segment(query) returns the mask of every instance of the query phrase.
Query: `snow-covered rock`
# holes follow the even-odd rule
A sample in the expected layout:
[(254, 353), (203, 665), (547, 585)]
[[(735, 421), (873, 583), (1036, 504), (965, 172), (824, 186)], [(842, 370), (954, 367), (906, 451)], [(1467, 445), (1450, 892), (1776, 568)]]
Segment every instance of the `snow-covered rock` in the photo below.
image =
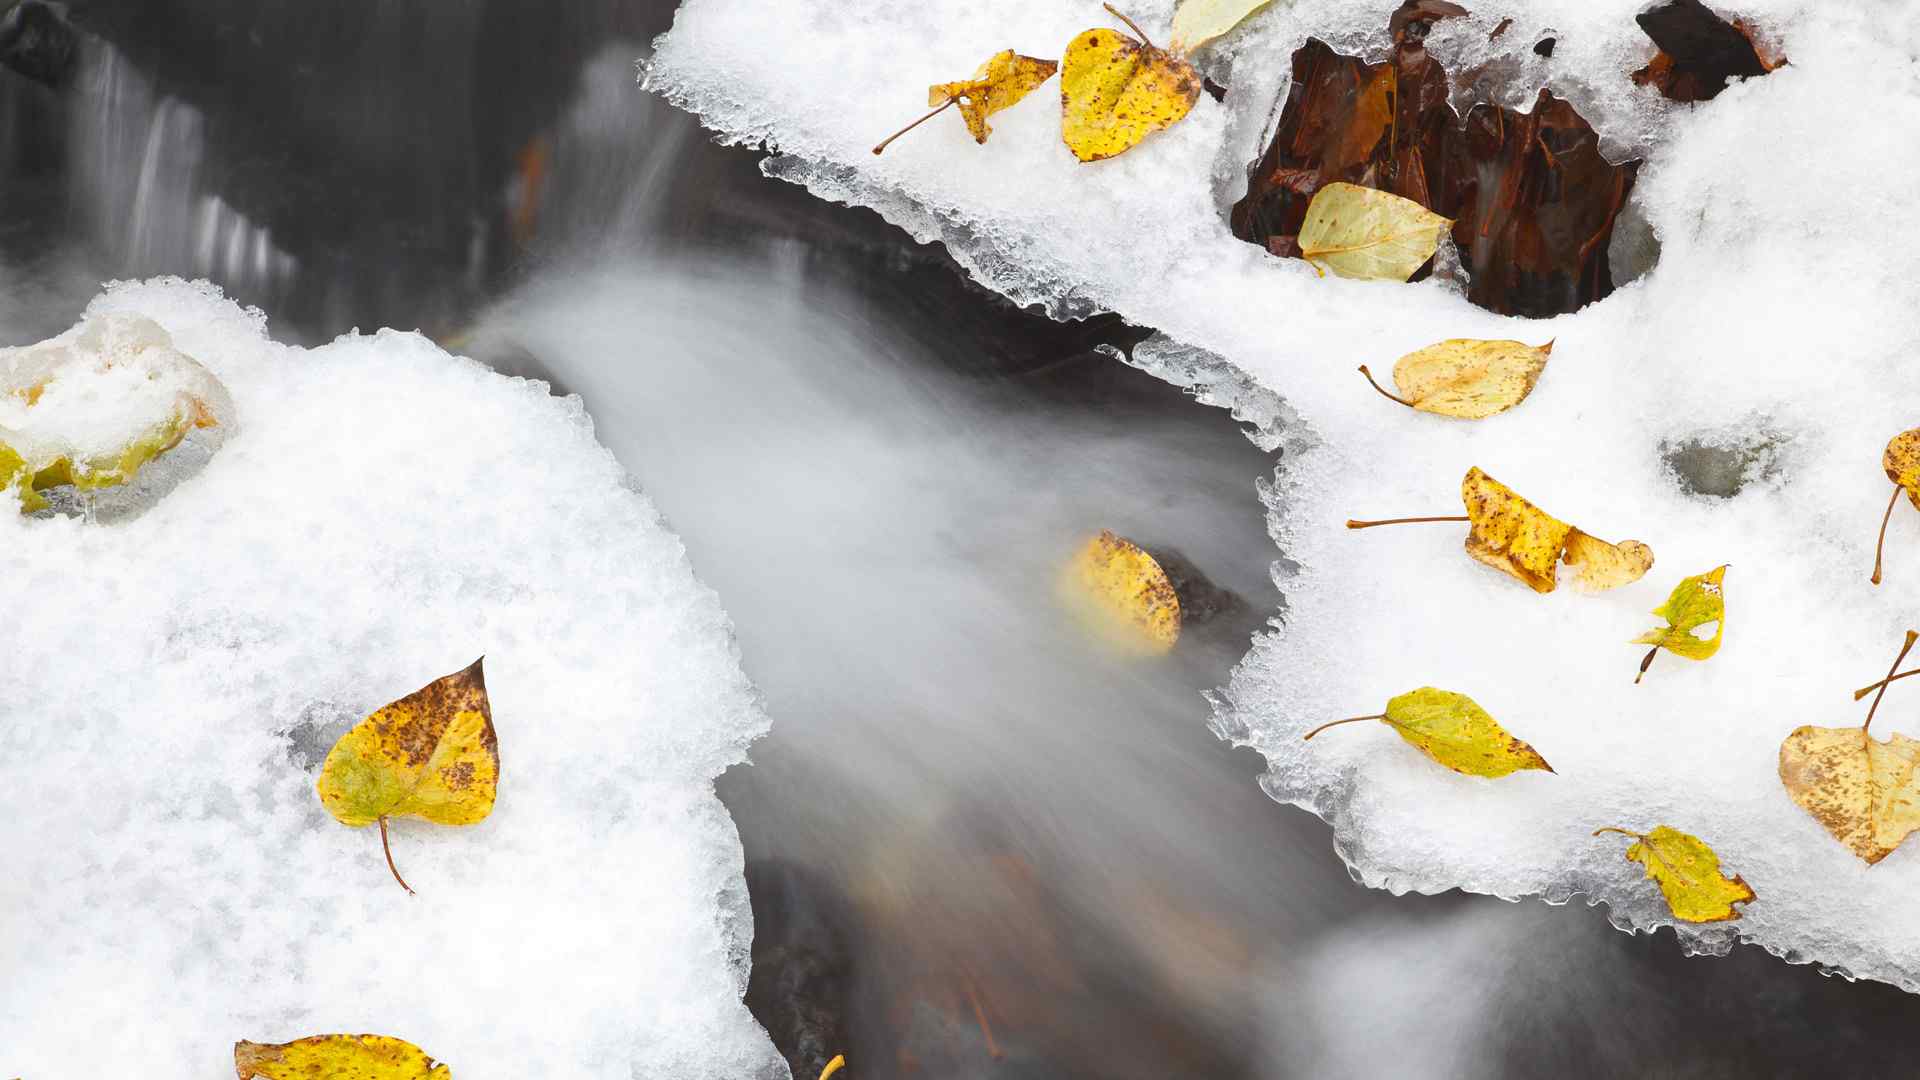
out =
[[(693, 576), (681, 545), (595, 437), (581, 402), (447, 354), (417, 334), (351, 335), (310, 351), (273, 344), (262, 319), (203, 287), (172, 280), (114, 286), (89, 308), (92, 319), (149, 318), (228, 387), (241, 425), (217, 456), (137, 517), (114, 524), (0, 513), (0, 972), (0, 1074), (201, 1078), (229, 1074), (236, 1039), (275, 1042), (326, 1032), (381, 1032), (414, 1041), (468, 1079), (538, 1077), (785, 1077), (788, 1071), (742, 1004), (750, 930), (738, 836), (710, 784), (767, 726), (717, 598)], [(314, 793), (316, 769), (331, 742), (361, 715), (483, 655), (503, 767), (498, 804), (485, 823), (460, 829), (396, 820), (392, 844), (417, 898), (389, 878), (376, 834), (334, 823)]]

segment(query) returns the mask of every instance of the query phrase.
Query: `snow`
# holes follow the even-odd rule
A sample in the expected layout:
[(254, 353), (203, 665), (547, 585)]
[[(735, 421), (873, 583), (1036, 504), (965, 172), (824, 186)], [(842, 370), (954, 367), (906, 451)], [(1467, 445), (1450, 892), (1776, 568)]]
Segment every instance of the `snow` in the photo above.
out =
[[(1753, 0), (1725, 10), (1755, 23), (1792, 63), (1695, 107), (1675, 106), (1627, 79), (1654, 51), (1631, 18), (1641, 3), (1494, 0), (1435, 30), (1429, 49), (1501, 103), (1525, 107), (1544, 79), (1596, 125), (1609, 156), (1646, 156), (1615, 254), (1639, 278), (1578, 314), (1530, 322), (1475, 309), (1445, 275), (1413, 286), (1326, 278), (1232, 238), (1225, 217), (1276, 116), (1290, 54), (1309, 34), (1381, 57), (1390, 3), (1307, 0), (1262, 12), (1201, 62), (1231, 92), (1114, 161), (1080, 166), (1060, 143), (1053, 86), (997, 115), (986, 147), (938, 117), (874, 157), (872, 143), (916, 114), (927, 84), (959, 76), (999, 48), (1052, 56), (1079, 30), (1111, 22), (1094, 2), (1044, 6), (1011, 0), (756, 4), (741, 0), (688, 0), (652, 58), (646, 80), (729, 140), (770, 146), (766, 170), (831, 199), (871, 206), (922, 241), (941, 240), (982, 283), (1065, 317), (1109, 309), (1164, 333), (1133, 360), (1242, 413), (1286, 447), (1286, 464), (1265, 487), (1286, 604), (1215, 701), (1215, 728), (1268, 757), (1267, 791), (1325, 817), (1357, 878), (1379, 888), (1605, 901), (1618, 926), (1646, 929), (1674, 922), (1617, 837), (1591, 839), (1594, 827), (1671, 825), (1703, 837), (1759, 894), (1739, 922), (1676, 928), (1688, 949), (1718, 953), (1745, 939), (1784, 957), (1920, 990), (1920, 842), (1868, 869), (1787, 798), (1776, 775), (1778, 744), (1797, 725), (1859, 723), (1850, 691), (1882, 674), (1920, 601), (1920, 515), (1895, 511), (1885, 586), (1868, 585), (1875, 527), (1890, 490), (1878, 462), (1887, 438), (1920, 422), (1902, 391), (1920, 326), (1920, 145), (1891, 133), (1920, 130), (1920, 30), (1883, 8)], [(1345, 518), (1460, 513), (1458, 482), (1473, 464), (1584, 531), (1651, 544), (1658, 562), (1642, 582), (1593, 598), (1567, 588), (1543, 597), (1465, 557), (1462, 524), (1346, 531)], [(1558, 341), (1533, 398), (1509, 413), (1476, 424), (1410, 413), (1379, 398), (1355, 372), (1449, 336)], [(1382, 727), (1348, 726), (1303, 745), (1300, 734), (1325, 720), (1379, 711), (1388, 697), (1427, 684), (1469, 693), (1558, 770), (1487, 781), (1445, 772)], [(1637, 687), (1635, 637), (1678, 579), (1729, 562), (1726, 647), (1706, 664), (1663, 655)], [(1689, 442), (1753, 452), (1747, 483), (1727, 499), (1690, 491), (1667, 458)], [(1893, 689), (1874, 730), (1920, 732), (1920, 703)], [(1153, 0), (1126, 9), (1151, 34), (1164, 34), (1172, 4)], [(1549, 29), (1558, 40), (1551, 60), (1530, 51)]]
[[(581, 402), (447, 354), (415, 333), (348, 336), (309, 352), (272, 343), (262, 316), (178, 279), (112, 286), (88, 308), (93, 321), (146, 317), (229, 387), (241, 424), (215, 456), (139, 515), (116, 523), (0, 513), (0, 671), (0, 971), (0, 1072), (32, 1077), (72, 1074), (182, 1078), (227, 1075), (236, 1039), (276, 1042), (326, 1032), (381, 1032), (416, 1042), (463, 1077), (785, 1077), (788, 1072), (742, 1004), (750, 929), (738, 836), (710, 784), (767, 726), (716, 596), (694, 578), (681, 545), (595, 437)], [(330, 743), (361, 715), (483, 655), (503, 761), (499, 803), (487, 821), (465, 829), (395, 821), (394, 858), (420, 895), (411, 898), (388, 877), (375, 831), (346, 829), (327, 816), (312, 788)]]

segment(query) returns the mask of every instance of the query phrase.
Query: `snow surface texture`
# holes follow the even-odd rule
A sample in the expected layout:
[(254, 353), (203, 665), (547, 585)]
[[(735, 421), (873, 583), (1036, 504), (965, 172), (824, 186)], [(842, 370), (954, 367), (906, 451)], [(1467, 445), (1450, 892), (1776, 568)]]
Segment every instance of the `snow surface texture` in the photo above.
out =
[[(710, 783), (767, 726), (715, 596), (694, 579), (680, 544), (594, 436), (581, 402), (447, 355), (421, 336), (384, 331), (305, 351), (270, 342), (263, 319), (206, 287), (171, 280), (113, 286), (88, 311), (148, 316), (230, 388), (242, 425), (216, 456), (142, 515), (115, 525), (0, 514), (0, 670), (0, 1041), (0, 1076), (228, 1076), (234, 1040), (279, 1041), (325, 1032), (383, 1032), (416, 1042), (468, 1080), (490, 1077), (785, 1077), (788, 1072), (742, 1004), (750, 930), (738, 838)], [(345, 829), (325, 814), (312, 785), (330, 743), (363, 714), (483, 655), (504, 766), (498, 804), (488, 821), (465, 829), (395, 821), (394, 857), (420, 895), (411, 898), (387, 875), (376, 830)]]
[[(1381, 58), (1391, 1), (1307, 0), (1266, 10), (1201, 60), (1230, 93), (1116, 160), (1079, 166), (1060, 143), (1056, 86), (998, 115), (986, 147), (939, 117), (875, 157), (870, 146), (918, 112), (928, 84), (958, 76), (1001, 47), (1051, 57), (1080, 29), (1112, 23), (1097, 4), (980, 0), (762, 3), (689, 0), (653, 57), (647, 81), (730, 139), (775, 148), (766, 170), (832, 199), (870, 205), (921, 240), (942, 240), (983, 283), (1064, 316), (1108, 308), (1167, 335), (1135, 360), (1238, 410), (1288, 442), (1287, 465), (1267, 490), (1286, 604), (1217, 701), (1215, 727), (1267, 755), (1269, 792), (1327, 817), (1357, 878), (1379, 888), (1605, 900), (1619, 925), (1650, 929), (1674, 921), (1618, 836), (1590, 839), (1594, 827), (1672, 825), (1703, 836), (1759, 893), (1739, 922), (1677, 929), (1688, 948), (1716, 953), (1745, 938), (1781, 955), (1920, 990), (1920, 843), (1868, 869), (1785, 796), (1776, 774), (1778, 744), (1796, 725), (1859, 723), (1850, 690), (1880, 677), (1920, 604), (1920, 514), (1895, 512), (1886, 585), (1868, 585), (1875, 528), (1890, 489), (1878, 463), (1887, 438), (1920, 422), (1906, 383), (1920, 326), (1920, 143), (1893, 134), (1920, 130), (1920, 24), (1886, 6), (1747, 0), (1737, 7), (1792, 63), (1696, 107), (1674, 106), (1626, 77), (1655, 51), (1632, 20), (1641, 3), (1493, 0), (1437, 28), (1428, 45), (1456, 73), (1486, 64), (1478, 83), (1499, 102), (1526, 108), (1543, 81), (1578, 105), (1612, 156), (1646, 155), (1621, 241), (1653, 269), (1603, 302), (1550, 321), (1507, 319), (1468, 305), (1457, 282), (1365, 283), (1326, 277), (1231, 237), (1225, 218), (1278, 115), (1292, 51), (1310, 35)], [(1567, 589), (1542, 597), (1463, 554), (1464, 524), (1346, 531), (1345, 518), (1460, 513), (1459, 480), (1472, 464), (1597, 536), (1648, 541), (1659, 561), (1642, 582), (1595, 598)], [(1533, 398), (1511, 413), (1474, 424), (1408, 412), (1376, 396), (1356, 373), (1448, 336), (1558, 341)], [(1390, 696), (1429, 683), (1470, 694), (1559, 770), (1484, 781), (1441, 770), (1383, 726), (1346, 726), (1303, 745), (1299, 735), (1324, 720), (1379, 711)], [(1678, 579), (1729, 562), (1727, 645), (1704, 665), (1663, 655), (1637, 688), (1635, 637)], [(1729, 499), (1689, 493), (1662, 451), (1692, 441), (1754, 450), (1753, 476)], [(1875, 729), (1920, 734), (1920, 700), (1894, 689)], [(1142, 0), (1129, 13), (1163, 37), (1172, 4)], [(1530, 50), (1549, 31), (1558, 41), (1550, 60)], [(1286, 426), (1275, 393), (1303, 422)]]

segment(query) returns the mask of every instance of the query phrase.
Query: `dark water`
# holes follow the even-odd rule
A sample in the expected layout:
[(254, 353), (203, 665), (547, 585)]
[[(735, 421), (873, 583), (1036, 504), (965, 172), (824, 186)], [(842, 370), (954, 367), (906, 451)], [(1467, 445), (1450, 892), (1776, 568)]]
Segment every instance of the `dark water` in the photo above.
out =
[[(747, 670), (765, 693), (775, 732), (718, 785), (740, 828), (757, 918), (751, 1006), (802, 1077), (844, 1050), (854, 1077), (1877, 1075), (1914, 1070), (1920, 1002), (1889, 988), (1827, 979), (1747, 949), (1717, 960), (1682, 958), (1670, 936), (1625, 937), (1594, 912), (1453, 896), (1393, 898), (1352, 885), (1317, 819), (1267, 801), (1254, 783), (1262, 763), (1209, 734), (1204, 700), (1279, 602), (1254, 482), (1274, 467), (1226, 417), (1094, 350), (1130, 346), (1147, 332), (1106, 318), (1061, 325), (1010, 307), (865, 211), (827, 205), (759, 174), (755, 154), (710, 145), (692, 122), (634, 89), (631, 64), (672, 13), (660, 2), (526, 2), (152, 0), (71, 5), (71, 54), (40, 44), (0, 77), (0, 344), (21, 344), (65, 328), (104, 278), (165, 273), (208, 277), (270, 313), (281, 338), (320, 341), (354, 326), (418, 327), (455, 348), (583, 394), (605, 440), (663, 509), (735, 620)], [(1056, 614), (1052, 577), (1078, 540), (1107, 526), (1204, 577), (1217, 604), (1160, 663), (1108, 658)]]

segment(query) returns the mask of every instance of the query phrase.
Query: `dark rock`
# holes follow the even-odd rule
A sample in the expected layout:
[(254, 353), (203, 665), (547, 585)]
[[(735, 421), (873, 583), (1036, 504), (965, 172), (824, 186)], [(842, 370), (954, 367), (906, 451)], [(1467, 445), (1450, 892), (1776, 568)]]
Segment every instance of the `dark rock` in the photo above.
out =
[(0, 63), (28, 78), (53, 87), (64, 86), (72, 72), (78, 45), (77, 33), (68, 21), (65, 5), (38, 0), (19, 0), (9, 6), (8, 0), (0, 0)]
[(1392, 192), (1455, 220), (1452, 236), (1471, 280), (1469, 300), (1492, 311), (1540, 318), (1569, 312), (1608, 295), (1615, 286), (1607, 258), (1615, 221), (1625, 205), (1640, 162), (1609, 163), (1599, 152), (1597, 134), (1572, 106), (1544, 89), (1530, 114), (1482, 103), (1460, 118), (1449, 103), (1449, 75), (1421, 44), (1432, 21), (1459, 13), (1455, 5), (1424, 0), (1403, 5), (1390, 20), (1396, 43), (1390, 59), (1371, 64), (1310, 38), (1293, 56), (1293, 78), (1274, 139), (1251, 172), (1247, 194), (1231, 211), (1233, 233), (1282, 257), (1298, 255), (1297, 233), (1313, 195), (1328, 182), (1342, 181)]
[(1697, 0), (1671, 0), (1636, 16), (1636, 21), (1661, 50), (1654, 60), (1631, 76), (1637, 84), (1655, 86), (1666, 98), (1685, 102), (1709, 100), (1722, 91), (1730, 79), (1762, 76), (1780, 64), (1766, 60), (1744, 28), (1714, 13)]

